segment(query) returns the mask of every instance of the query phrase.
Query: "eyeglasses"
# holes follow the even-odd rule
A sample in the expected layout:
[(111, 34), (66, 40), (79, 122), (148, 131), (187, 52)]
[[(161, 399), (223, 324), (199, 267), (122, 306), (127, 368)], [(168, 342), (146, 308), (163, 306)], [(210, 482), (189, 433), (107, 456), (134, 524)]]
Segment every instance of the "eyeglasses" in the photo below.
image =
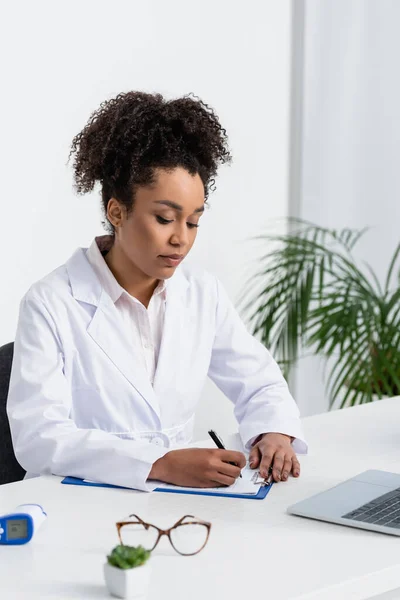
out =
[(174, 549), (180, 554), (188, 556), (197, 554), (204, 548), (208, 540), (211, 527), (211, 523), (202, 520), (190, 515), (186, 515), (179, 520), (169, 529), (163, 530), (152, 524), (145, 522), (136, 515), (132, 514), (124, 521), (117, 522), (116, 524), (118, 535), (121, 545), (130, 546), (136, 546), (140, 545), (149, 551), (154, 550), (162, 536), (166, 535)]

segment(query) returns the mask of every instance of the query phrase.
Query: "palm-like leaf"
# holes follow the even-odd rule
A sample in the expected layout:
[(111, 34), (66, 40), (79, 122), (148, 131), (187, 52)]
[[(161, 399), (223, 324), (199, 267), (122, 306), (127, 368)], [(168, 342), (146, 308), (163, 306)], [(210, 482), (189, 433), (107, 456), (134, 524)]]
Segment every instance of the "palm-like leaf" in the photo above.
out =
[[(329, 358), (332, 367), (328, 380), (328, 389), (332, 405), (340, 399), (340, 406), (372, 401), (376, 397), (400, 394), (400, 298), (398, 265), (400, 258), (400, 243), (391, 260), (383, 291), (373, 270), (366, 264), (367, 275), (357, 266), (352, 254), (354, 246), (366, 230), (331, 230), (298, 220), (292, 220), (292, 230), (285, 235), (267, 234), (260, 238), (272, 243), (271, 251), (261, 258), (261, 267), (255, 279), (248, 282), (241, 299), (245, 312), (249, 310), (253, 333), (260, 336), (261, 341), (270, 348), (287, 375), (298, 358), (300, 348), (309, 348), (313, 353)], [(397, 270), (396, 288), (392, 289), (392, 279)]]

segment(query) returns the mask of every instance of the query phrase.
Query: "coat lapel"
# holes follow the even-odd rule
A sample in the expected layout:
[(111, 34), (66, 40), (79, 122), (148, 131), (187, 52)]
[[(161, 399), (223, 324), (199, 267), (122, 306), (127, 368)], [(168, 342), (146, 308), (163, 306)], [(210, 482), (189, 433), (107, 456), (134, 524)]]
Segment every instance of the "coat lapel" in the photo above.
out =
[(140, 349), (136, 348), (117, 309), (109, 296), (103, 291), (98, 308), (87, 330), (88, 333), (130, 383), (160, 417), (159, 406), (143, 360), (143, 356), (139, 353)]
[(139, 352), (134, 346), (118, 310), (108, 294), (104, 292), (100, 283), (84, 253), (83, 249), (78, 249), (67, 263), (67, 269), (69, 274), (73, 296), (79, 301), (91, 304), (97, 307), (93, 317), (88, 326), (87, 332), (130, 383), (160, 418), (160, 409), (155, 393), (148, 376), (143, 359)]

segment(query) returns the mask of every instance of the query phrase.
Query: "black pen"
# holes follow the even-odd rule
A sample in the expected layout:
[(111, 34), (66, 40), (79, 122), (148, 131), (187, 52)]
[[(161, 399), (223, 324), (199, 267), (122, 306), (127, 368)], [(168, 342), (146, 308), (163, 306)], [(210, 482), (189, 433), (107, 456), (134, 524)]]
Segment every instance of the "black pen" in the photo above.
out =
[[(213, 430), (209, 430), (208, 433), (216, 445), (219, 449), (226, 449), (222, 441), (219, 437)], [(238, 466), (236, 463), (228, 461), (230, 462), (228, 463), (234, 466)], [(242, 478), (242, 474), (240, 473), (239, 477)]]

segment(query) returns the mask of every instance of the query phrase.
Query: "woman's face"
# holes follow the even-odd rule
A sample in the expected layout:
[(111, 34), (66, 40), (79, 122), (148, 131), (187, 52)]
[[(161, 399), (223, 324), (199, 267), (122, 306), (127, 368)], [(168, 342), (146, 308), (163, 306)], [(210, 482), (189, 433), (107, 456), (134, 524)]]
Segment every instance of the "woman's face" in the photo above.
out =
[(118, 222), (115, 234), (115, 243), (126, 259), (146, 276), (156, 279), (167, 279), (172, 276), (176, 268), (189, 252), (195, 240), (200, 217), (204, 211), (204, 187), (199, 174), (191, 175), (184, 169), (179, 167), (169, 171), (160, 168), (155, 171), (156, 179), (154, 184), (137, 188), (132, 212), (127, 217), (126, 210), (114, 199), (109, 200), (107, 212), (112, 223)]

